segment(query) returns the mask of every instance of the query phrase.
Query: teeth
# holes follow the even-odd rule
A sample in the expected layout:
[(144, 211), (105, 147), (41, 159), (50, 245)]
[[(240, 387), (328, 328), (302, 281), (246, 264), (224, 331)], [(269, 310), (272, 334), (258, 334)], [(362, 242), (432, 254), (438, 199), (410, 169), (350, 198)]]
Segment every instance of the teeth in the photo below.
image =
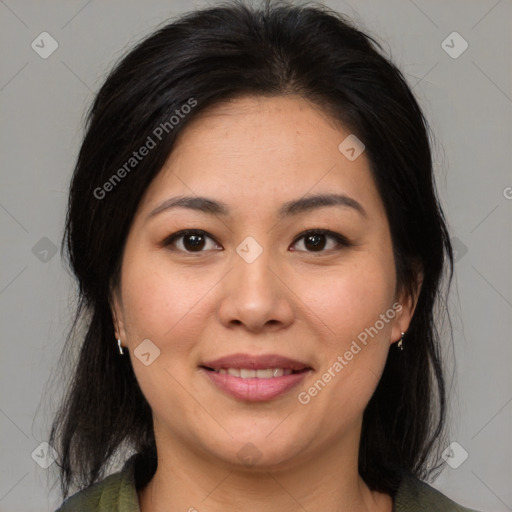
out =
[(276, 368), (262, 369), (255, 370), (253, 369), (222, 368), (213, 371), (220, 374), (227, 374), (244, 379), (251, 378), (267, 379), (289, 375), (293, 372), (291, 369)]
[[(268, 369), (260, 369), (256, 371), (256, 377), (259, 378), (263, 379), (267, 379), (271, 378), (275, 376), (279, 376), (278, 373), (279, 372), (283, 370), (275, 369), (276, 370)], [(274, 375), (273, 371), (275, 371), (277, 375)]]

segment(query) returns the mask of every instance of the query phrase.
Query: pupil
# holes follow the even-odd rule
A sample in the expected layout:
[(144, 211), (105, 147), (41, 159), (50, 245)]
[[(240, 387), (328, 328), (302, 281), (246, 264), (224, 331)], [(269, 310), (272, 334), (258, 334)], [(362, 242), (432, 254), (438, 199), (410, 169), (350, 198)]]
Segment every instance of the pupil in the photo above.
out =
[(202, 235), (198, 234), (190, 234), (192, 235), (187, 235), (184, 240), (184, 244), (187, 249), (200, 249), (203, 247), (204, 243), (204, 239)]
[(325, 244), (325, 238), (322, 242), (321, 238), (325, 236), (324, 235), (318, 234), (307, 235), (305, 244), (307, 247), (309, 242), (310, 244), (310, 248), (313, 248), (313, 250), (320, 250), (324, 248)]

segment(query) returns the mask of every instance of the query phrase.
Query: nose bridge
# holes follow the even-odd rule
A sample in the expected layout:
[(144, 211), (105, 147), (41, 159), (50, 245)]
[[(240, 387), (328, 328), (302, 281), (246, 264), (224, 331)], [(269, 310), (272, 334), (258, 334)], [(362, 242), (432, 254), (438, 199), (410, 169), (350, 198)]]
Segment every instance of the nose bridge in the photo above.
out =
[(292, 320), (293, 312), (286, 290), (277, 275), (279, 266), (276, 255), (276, 251), (269, 249), (264, 242), (260, 244), (255, 237), (248, 236), (238, 246), (232, 260), (233, 268), (227, 277), (220, 312), (221, 320), (226, 324), (232, 323), (243, 324), (250, 330), (259, 330), (267, 324), (276, 324), (286, 325)]
[(240, 284), (236, 291), (239, 294), (253, 296), (255, 300), (259, 297), (262, 299), (270, 299), (273, 294), (277, 292), (275, 288), (275, 274), (269, 269), (277, 265), (272, 250), (270, 250), (266, 242), (259, 243), (254, 236), (248, 236), (240, 243), (236, 249), (236, 255), (233, 255), (235, 285)]

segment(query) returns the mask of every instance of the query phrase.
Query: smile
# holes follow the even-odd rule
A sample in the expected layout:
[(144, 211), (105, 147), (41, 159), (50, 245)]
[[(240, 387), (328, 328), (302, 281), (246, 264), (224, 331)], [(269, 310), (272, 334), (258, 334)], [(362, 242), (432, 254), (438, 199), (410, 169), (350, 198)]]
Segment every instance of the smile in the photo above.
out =
[(267, 401), (283, 396), (301, 383), (313, 370), (307, 363), (275, 354), (260, 355), (238, 354), (233, 354), (213, 360), (204, 362), (200, 365), (201, 373), (207, 376), (209, 383), (222, 393), (238, 400), (253, 402)]
[(235, 377), (245, 379), (253, 378), (262, 379), (269, 379), (289, 375), (299, 372), (288, 368), (278, 368), (258, 369), (258, 370), (246, 368), (224, 368), (214, 369), (206, 368), (220, 374), (228, 374)]

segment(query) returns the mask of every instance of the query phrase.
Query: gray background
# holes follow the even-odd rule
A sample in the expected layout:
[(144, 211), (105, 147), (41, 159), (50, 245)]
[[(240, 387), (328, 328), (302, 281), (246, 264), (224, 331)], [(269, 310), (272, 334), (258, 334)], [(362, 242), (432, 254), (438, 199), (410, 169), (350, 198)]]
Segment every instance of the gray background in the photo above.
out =
[[(433, 485), (460, 503), (485, 511), (512, 511), (512, 342), (511, 216), (512, 200), (512, 57), (512, 0), (418, 0), (354, 1), (332, 1), (327, 4), (352, 17), (378, 39), (406, 75), (428, 117), (436, 137), (435, 156), (438, 185), (457, 250), (456, 279), (449, 305), (454, 325), (456, 371), (451, 388), (452, 441), (456, 441), (469, 455), (461, 464), (463, 452), (455, 447), (449, 464)], [(72, 1), (0, 0), (0, 81), (2, 180), (0, 196), (0, 227), (2, 238), (0, 269), (1, 355), (0, 420), (0, 512), (52, 511), (61, 500), (56, 492), (48, 493), (48, 485), (55, 481), (56, 473), (40, 467), (35, 461), (47, 452), (38, 445), (48, 439), (48, 428), (63, 386), (58, 382), (58, 360), (72, 312), (73, 286), (56, 250), (62, 235), (68, 184), (82, 135), (83, 115), (108, 70), (128, 47), (170, 16), (206, 4), (178, 1)], [(44, 60), (30, 45), (45, 30), (59, 43), (56, 51)], [(441, 45), (454, 30), (470, 45), (458, 58), (451, 57)], [(451, 54), (462, 50), (462, 40), (448, 38)]]

